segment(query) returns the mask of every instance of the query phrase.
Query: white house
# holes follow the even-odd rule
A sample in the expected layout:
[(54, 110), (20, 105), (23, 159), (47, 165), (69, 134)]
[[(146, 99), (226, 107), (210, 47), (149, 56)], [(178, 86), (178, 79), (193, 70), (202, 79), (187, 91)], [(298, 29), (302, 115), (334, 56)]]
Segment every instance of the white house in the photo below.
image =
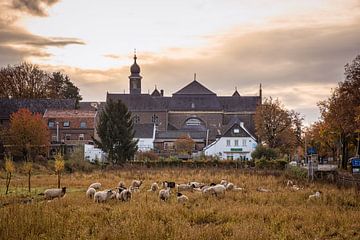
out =
[(224, 134), (218, 138), (214, 142), (207, 146), (203, 150), (205, 155), (210, 156), (217, 156), (223, 159), (231, 159), (229, 160), (242, 159), (251, 160), (251, 154), (255, 149), (257, 145), (256, 139), (254, 138), (244, 126), (243, 122), (240, 122), (238, 119), (231, 122), (223, 132)]
[(137, 145), (138, 147), (138, 151), (148, 151), (153, 150), (154, 146), (154, 142), (155, 138), (156, 128), (155, 124), (135, 124), (134, 126), (134, 130), (135, 134), (134, 139), (139, 140)]
[(101, 149), (97, 148), (96, 149), (94, 145), (87, 144), (84, 144), (84, 156), (85, 160), (87, 160), (93, 163), (97, 160), (97, 161), (102, 162), (104, 162), (106, 159), (106, 153), (104, 153)]

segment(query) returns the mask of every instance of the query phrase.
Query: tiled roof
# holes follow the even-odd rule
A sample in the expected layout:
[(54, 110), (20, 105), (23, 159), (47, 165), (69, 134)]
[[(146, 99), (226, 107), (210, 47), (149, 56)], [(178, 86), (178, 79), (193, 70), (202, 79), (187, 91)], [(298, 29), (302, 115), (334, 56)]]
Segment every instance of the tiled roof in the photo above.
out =
[(150, 123), (148, 124), (134, 124), (134, 128), (135, 136), (133, 137), (138, 138), (152, 138), (153, 136), (154, 126), (155, 125)]
[(169, 98), (163, 97), (152, 97), (151, 95), (147, 94), (114, 94), (108, 93), (107, 96), (107, 102), (110, 98), (114, 101), (120, 100), (127, 106), (130, 111), (165, 111), (167, 108), (167, 99)]
[(17, 111), (21, 108), (28, 108), (31, 112), (43, 114), (46, 109), (75, 109), (75, 105), (76, 101), (75, 99), (10, 99), (0, 98), (0, 119), (9, 119), (11, 114)]
[(220, 111), (222, 110), (222, 106), (219, 101), (216, 95), (176, 95), (174, 94), (170, 101), (169, 106), (169, 110), (178, 111)]
[(79, 109), (82, 110), (93, 110), (97, 109), (97, 110), (101, 108), (101, 105), (105, 104), (105, 102), (99, 102), (95, 101), (89, 102), (91, 101), (87, 102), (82, 102), (84, 101), (80, 102), (79, 103)]
[(217, 97), (222, 106), (223, 110), (227, 112), (235, 112), (246, 111), (255, 112), (256, 108), (260, 101), (260, 97), (258, 96), (236, 96), (232, 97), (224, 96), (219, 96), (221, 97)]
[(92, 118), (96, 116), (97, 111), (93, 110), (88, 110), (70, 109), (65, 110), (53, 109), (48, 109), (44, 114), (44, 118)]
[(178, 130), (175, 130), (171, 131), (158, 131), (156, 134), (156, 135), (155, 139), (159, 140), (160, 139), (177, 139), (182, 136), (187, 135), (189, 135), (193, 140), (198, 139), (205, 139), (206, 137), (206, 131), (190, 131)]
[(195, 80), (189, 84), (172, 95), (175, 95), (212, 95), (216, 95), (215, 93), (211, 91), (197, 81)]

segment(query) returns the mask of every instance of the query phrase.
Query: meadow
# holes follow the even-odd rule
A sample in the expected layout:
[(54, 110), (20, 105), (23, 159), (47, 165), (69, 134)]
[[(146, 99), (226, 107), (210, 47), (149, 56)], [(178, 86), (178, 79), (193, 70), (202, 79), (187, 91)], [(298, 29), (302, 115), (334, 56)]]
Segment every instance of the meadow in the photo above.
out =
[[(169, 168), (167, 169), (128, 169), (67, 174), (62, 177), (62, 186), (69, 188), (66, 196), (60, 200), (44, 201), (37, 194), (47, 188), (56, 187), (57, 179), (54, 174), (40, 173), (33, 176), (32, 181), (34, 202), (30, 204), (17, 203), (17, 199), (26, 194), (27, 182), (26, 175), (16, 174), (11, 183), (11, 193), (4, 196), (5, 179), (0, 178), (0, 239), (182, 239), (312, 239), (360, 239), (360, 195), (352, 189), (339, 189), (330, 184), (320, 183), (295, 182), (304, 188), (295, 192), (287, 188), (285, 182), (288, 178), (284, 176), (279, 177), (249, 174), (233, 169), (199, 169)], [(207, 183), (218, 182), (224, 178), (240, 187), (245, 187), (245, 192), (227, 192), (223, 198), (207, 197), (198, 192), (184, 192), (190, 199), (185, 205), (177, 203), (173, 193), (169, 202), (159, 202), (158, 193), (147, 192), (152, 182), (168, 180), (184, 183), (192, 180)], [(145, 180), (139, 192), (134, 193), (131, 202), (122, 202), (114, 200), (101, 204), (96, 204), (85, 196), (86, 188), (93, 182), (102, 182), (103, 189), (116, 187), (120, 179), (129, 185), (133, 179), (141, 179)], [(318, 190), (322, 191), (321, 198), (309, 201), (308, 196)], [(259, 187), (269, 188), (274, 192), (268, 193), (255, 191)]]

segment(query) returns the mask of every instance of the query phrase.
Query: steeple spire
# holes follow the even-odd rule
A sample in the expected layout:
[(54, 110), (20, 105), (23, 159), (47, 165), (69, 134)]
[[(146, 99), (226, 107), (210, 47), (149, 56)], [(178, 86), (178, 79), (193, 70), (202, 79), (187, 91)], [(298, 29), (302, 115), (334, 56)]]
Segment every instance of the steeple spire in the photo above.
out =
[(137, 63), (136, 49), (134, 49), (134, 62), (130, 68), (130, 71), (131, 75), (129, 76), (130, 84), (130, 94), (141, 94), (141, 81), (142, 77), (140, 75), (140, 67)]

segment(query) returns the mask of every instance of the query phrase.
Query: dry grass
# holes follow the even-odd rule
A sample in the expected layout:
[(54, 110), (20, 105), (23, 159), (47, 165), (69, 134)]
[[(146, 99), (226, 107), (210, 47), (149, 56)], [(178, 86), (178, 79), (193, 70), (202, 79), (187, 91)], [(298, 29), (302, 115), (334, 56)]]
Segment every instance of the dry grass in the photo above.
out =
[[(245, 175), (233, 170), (199, 170), (179, 169), (151, 170), (126, 170), (110, 172), (98, 172), (90, 174), (81, 174), (63, 175), (62, 185), (67, 186), (70, 191), (63, 199), (50, 202), (40, 201), (30, 204), (10, 204), (0, 208), (0, 239), (182, 239), (346, 239), (360, 239), (360, 197), (352, 190), (337, 189), (329, 185), (316, 184), (304, 185), (304, 189), (297, 192), (292, 192), (284, 187), (284, 179), (270, 176)], [(223, 178), (228, 179), (237, 185), (246, 188), (248, 192), (227, 192), (225, 198), (219, 199), (211, 197), (207, 198), (199, 193), (185, 193), (191, 200), (185, 205), (177, 205), (174, 193), (170, 202), (160, 202), (157, 193), (146, 192), (153, 181), (172, 180), (178, 182), (186, 182), (192, 180), (203, 182), (218, 182)], [(113, 188), (121, 180), (128, 184), (137, 177), (145, 180), (140, 192), (133, 195), (133, 199), (128, 203), (118, 202), (114, 200), (104, 204), (96, 204), (85, 196), (86, 187), (94, 181), (102, 182), (104, 188)], [(22, 194), (26, 188), (26, 176), (16, 175), (11, 184), (13, 192), (10, 196), (3, 196), (5, 180), (0, 179), (0, 202), (8, 202)], [(57, 186), (56, 175), (38, 175), (33, 177), (34, 196), (45, 188)], [(319, 189), (324, 193), (321, 198), (311, 202), (307, 201), (308, 195)], [(255, 190), (260, 186), (271, 189), (274, 193), (260, 193)]]

